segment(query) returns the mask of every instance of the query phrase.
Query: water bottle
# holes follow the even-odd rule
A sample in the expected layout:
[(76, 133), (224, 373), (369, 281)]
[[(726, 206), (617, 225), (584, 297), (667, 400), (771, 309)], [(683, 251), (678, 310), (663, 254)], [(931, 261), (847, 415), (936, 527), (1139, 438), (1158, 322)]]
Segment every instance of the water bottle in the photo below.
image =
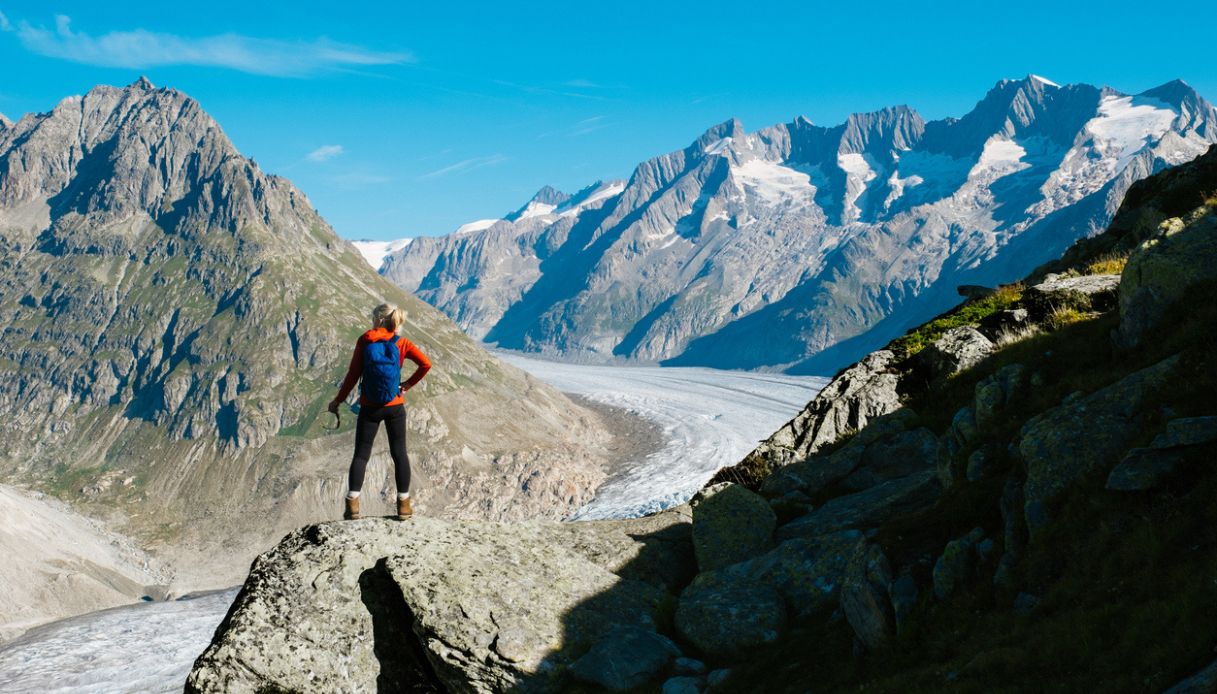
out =
[(350, 410), (353, 414), (358, 415), (360, 411), (360, 406), (358, 402), (349, 405)]

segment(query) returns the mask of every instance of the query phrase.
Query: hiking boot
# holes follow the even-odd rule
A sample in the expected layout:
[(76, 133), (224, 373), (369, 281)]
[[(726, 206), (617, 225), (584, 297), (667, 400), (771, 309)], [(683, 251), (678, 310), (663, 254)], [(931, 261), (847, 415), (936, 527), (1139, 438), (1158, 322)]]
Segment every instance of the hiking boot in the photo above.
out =
[(345, 520), (356, 520), (361, 518), (360, 511), (360, 502), (358, 498), (353, 498), (347, 497), (345, 500), (345, 511), (343, 516)]
[(413, 514), (412, 503), (409, 497), (403, 499), (399, 498), (397, 502), (397, 511), (399, 520), (404, 520), (410, 518)]

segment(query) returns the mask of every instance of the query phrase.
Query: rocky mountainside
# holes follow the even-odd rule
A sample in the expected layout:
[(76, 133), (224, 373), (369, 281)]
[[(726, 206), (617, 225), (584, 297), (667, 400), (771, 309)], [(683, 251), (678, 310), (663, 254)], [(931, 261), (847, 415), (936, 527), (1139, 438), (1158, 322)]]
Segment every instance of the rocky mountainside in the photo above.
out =
[(1217, 467), (1217, 359), (1217, 146), (1195, 161), (1136, 184), (1107, 232), (1077, 245), (1021, 282), (977, 295), (844, 370), (794, 421), (684, 506), (636, 520), (514, 524), (431, 521), (328, 523), (298, 530), (256, 562), (235, 604), (189, 676), (187, 692), (351, 690), (436, 691), (884, 691), (1213, 691), (1217, 683)]
[[(0, 478), (57, 494), (116, 521), (173, 561), (187, 584), (226, 585), (243, 574), (249, 560), (293, 526), (338, 515), (351, 451), (353, 416), (346, 412), (339, 431), (324, 408), (346, 368), (355, 337), (367, 327), (371, 308), (385, 299), (403, 306), (410, 315), (404, 332), (430, 356), (436, 368), (410, 396), (409, 434), (419, 510), (432, 515), (490, 518), (560, 517), (588, 499), (603, 475), (600, 466), (606, 436), (598, 416), (484, 351), (437, 311), (381, 278), (317, 214), (299, 190), (242, 155), (194, 99), (142, 79), (126, 88), (100, 87), (0, 130), (0, 436)], [(387, 455), (376, 449), (367, 497), (374, 513), (388, 487)]]
[(1217, 110), (1178, 80), (1133, 96), (1087, 85), (1060, 86), (1032, 75), (1024, 80), (999, 82), (967, 116), (928, 122), (907, 106), (853, 115), (843, 124), (822, 128), (803, 118), (748, 134), (736, 119), (713, 127), (686, 148), (641, 163), (627, 183), (592, 186), (580, 211), (551, 188), (505, 220), (482, 222), (445, 237), (419, 240), (389, 257), (381, 272), (393, 281), (441, 309), (472, 335), (508, 348), (596, 359), (618, 357), (674, 364), (740, 368), (781, 368), (800, 373), (830, 373), (958, 302), (956, 286), (1008, 283), (1105, 227), (1131, 183), (1166, 167), (1192, 160), (1217, 139)]

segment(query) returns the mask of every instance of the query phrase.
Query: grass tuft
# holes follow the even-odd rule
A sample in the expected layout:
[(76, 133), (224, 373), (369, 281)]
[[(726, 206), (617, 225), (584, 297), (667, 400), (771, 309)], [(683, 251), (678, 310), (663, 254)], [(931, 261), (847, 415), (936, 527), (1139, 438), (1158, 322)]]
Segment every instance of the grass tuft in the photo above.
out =
[(904, 336), (893, 341), (889, 346), (899, 358), (906, 359), (923, 350), (952, 328), (979, 323), (983, 319), (1000, 311), (1014, 307), (1022, 297), (1024, 287), (1021, 283), (999, 286), (994, 292), (982, 298), (970, 300), (955, 309), (912, 330)]
[(1108, 253), (1100, 256), (1092, 261), (1084, 267), (1082, 274), (1087, 275), (1110, 274), (1121, 274), (1128, 261), (1129, 254), (1125, 253)]

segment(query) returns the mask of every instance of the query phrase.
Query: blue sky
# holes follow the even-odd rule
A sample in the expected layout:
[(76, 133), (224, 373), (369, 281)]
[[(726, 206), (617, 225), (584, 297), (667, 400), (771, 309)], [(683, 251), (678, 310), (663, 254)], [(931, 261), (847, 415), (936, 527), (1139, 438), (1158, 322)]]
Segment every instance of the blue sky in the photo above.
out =
[(100, 83), (125, 85), (144, 73), (157, 85), (175, 87), (200, 100), (242, 151), (266, 170), (292, 178), (343, 237), (388, 238), (446, 233), (467, 220), (498, 216), (519, 206), (545, 183), (570, 191), (602, 178), (625, 178), (642, 159), (684, 147), (709, 126), (735, 116), (751, 131), (804, 114), (819, 124), (835, 124), (852, 112), (908, 103), (928, 118), (965, 114), (998, 79), (1037, 73), (1061, 83), (1087, 81), (1134, 93), (1180, 76), (1209, 98), (1217, 97), (1217, 74), (1207, 50), (1208, 2), (1008, 3), (801, 2), (395, 3), (228, 3), (0, 1), (1, 112), (15, 119)]

